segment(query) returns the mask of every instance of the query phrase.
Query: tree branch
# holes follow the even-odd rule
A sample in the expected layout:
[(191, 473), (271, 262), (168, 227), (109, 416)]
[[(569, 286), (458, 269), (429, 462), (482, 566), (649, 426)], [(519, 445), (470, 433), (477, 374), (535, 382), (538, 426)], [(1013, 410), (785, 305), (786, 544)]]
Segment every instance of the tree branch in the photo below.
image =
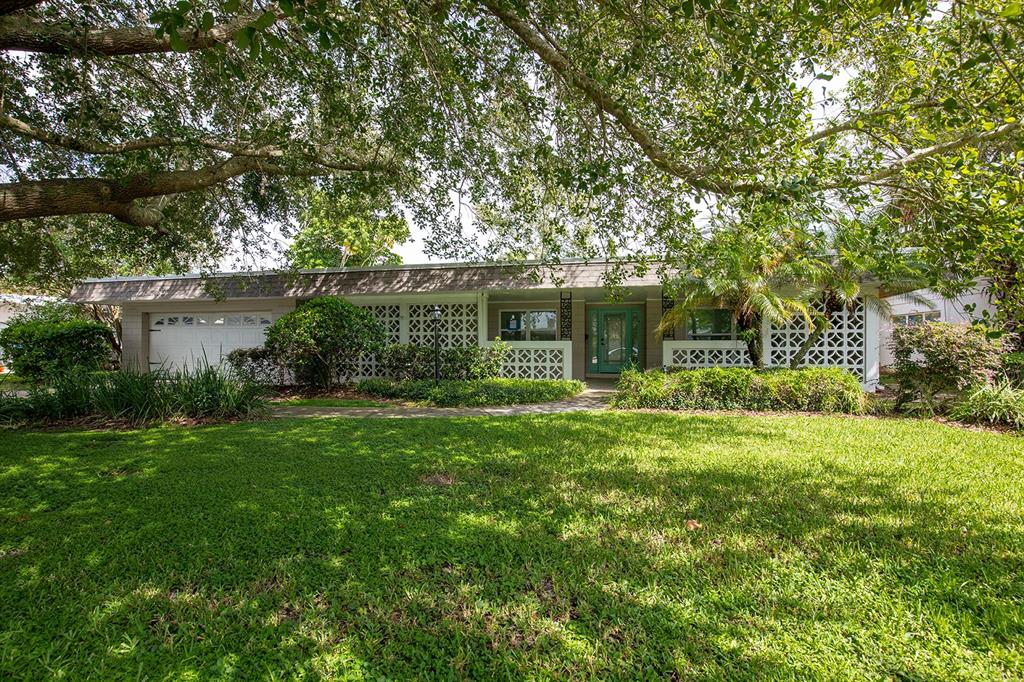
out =
[(45, 0), (0, 0), (0, 16), (20, 11), (41, 3)]
[(0, 184), (0, 221), (50, 216), (98, 213), (111, 215), (128, 224), (143, 227), (156, 227), (163, 217), (159, 210), (138, 200), (191, 192), (209, 188), (246, 173), (258, 173), (270, 175), (303, 176), (329, 175), (332, 171), (371, 172), (388, 171), (389, 167), (375, 162), (327, 163), (295, 168), (280, 165), (258, 156), (238, 155), (208, 166), (192, 170), (167, 171), (133, 175), (122, 179), (86, 178), (64, 178)]
[(735, 182), (705, 178), (705, 170), (692, 167), (675, 161), (650, 132), (637, 122), (626, 108), (609, 94), (592, 78), (576, 68), (563, 54), (528, 23), (493, 0), (482, 0), (483, 6), (513, 33), (546, 64), (569, 84), (579, 89), (600, 109), (616, 120), (656, 167), (686, 182), (696, 189), (721, 193), (740, 193), (756, 191), (762, 187), (756, 183)]
[(860, 113), (843, 122), (833, 125), (817, 131), (805, 138), (802, 142), (808, 144), (844, 132), (858, 130), (858, 122), (914, 110), (941, 106), (941, 102), (927, 100), (886, 109)]
[[(169, 36), (157, 37), (152, 27), (88, 29), (84, 31), (68, 23), (46, 23), (30, 17), (19, 16), (4, 20), (0, 24), (0, 51), (20, 51), (68, 56), (82, 56), (93, 55), (110, 56), (170, 52), (172, 48)], [(256, 22), (261, 14), (249, 14), (216, 26), (205, 32), (198, 30), (183, 32), (179, 34), (186, 49), (190, 51), (207, 49), (219, 43), (226, 43), (238, 32)], [(277, 15), (275, 21), (280, 20), (284, 15)]]
[(853, 179), (849, 184), (855, 186), (875, 183), (889, 178), (899, 173), (906, 168), (923, 160), (937, 155), (962, 148), (969, 145), (997, 140), (1022, 129), (1022, 122), (1018, 120), (1012, 123), (1008, 123), (988, 131), (971, 133), (947, 142), (921, 149), (894, 161), (876, 172)]

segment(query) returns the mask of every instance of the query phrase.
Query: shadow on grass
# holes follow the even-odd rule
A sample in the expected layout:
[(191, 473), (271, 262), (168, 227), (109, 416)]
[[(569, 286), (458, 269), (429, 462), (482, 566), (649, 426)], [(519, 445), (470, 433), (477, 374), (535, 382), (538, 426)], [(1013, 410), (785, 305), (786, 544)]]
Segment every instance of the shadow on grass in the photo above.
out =
[(461, 420), (316, 420), (118, 433), (23, 434), (0, 460), (2, 531), (0, 535), (0, 659), (10, 671), (63, 670), (68, 674), (179, 676), (193, 671), (243, 679), (274, 673), (393, 677), (799, 677), (844, 674), (836, 665), (882, 676), (924, 676), (984, 658), (988, 649), (1012, 650), (1022, 628), (1020, 521), (965, 508), (962, 488), (916, 475), (914, 461), (885, 467), (864, 466), (823, 444), (836, 422), (806, 420), (804, 432), (795, 432), (784, 420), (610, 414)]

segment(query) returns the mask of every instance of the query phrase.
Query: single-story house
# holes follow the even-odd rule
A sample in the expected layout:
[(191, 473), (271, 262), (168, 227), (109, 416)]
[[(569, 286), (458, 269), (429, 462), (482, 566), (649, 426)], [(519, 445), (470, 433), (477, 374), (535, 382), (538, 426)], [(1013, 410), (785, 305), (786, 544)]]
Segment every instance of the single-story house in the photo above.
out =
[[(122, 363), (145, 368), (184, 366), (203, 358), (213, 363), (234, 348), (261, 346), (267, 326), (311, 297), (334, 295), (371, 310), (387, 331), (387, 342), (429, 344), (433, 342), (432, 308), (440, 305), (438, 329), (442, 347), (486, 343), (500, 337), (512, 346), (505, 374), (525, 378), (613, 378), (631, 364), (646, 368), (669, 366), (698, 367), (748, 365), (748, 354), (726, 310), (692, 309), (685, 322), (662, 336), (656, 333), (658, 322), (674, 302), (663, 295), (660, 277), (654, 270), (625, 275), (619, 300), (610, 301), (604, 278), (611, 265), (600, 262), (567, 262), (547, 269), (500, 264), (438, 264), (386, 266), (329, 270), (119, 278), (87, 280), (74, 289), (71, 299), (79, 302), (122, 306)], [(860, 305), (836, 315), (829, 330), (805, 358), (805, 364), (836, 366), (852, 370), (869, 389), (877, 383), (879, 368), (879, 317), (872, 307)], [(761, 333), (768, 365), (786, 365), (806, 336), (804, 322), (796, 320), (782, 327), (766, 324)], [(373, 376), (377, 370), (372, 359), (363, 363), (362, 375)]]
[(967, 325), (984, 314), (994, 315), (995, 309), (987, 289), (987, 280), (982, 280), (959, 297), (950, 299), (933, 290), (923, 289), (904, 294), (893, 295), (885, 299), (890, 308), (888, 318), (882, 321), (881, 332), (880, 364), (882, 368), (889, 367), (893, 362), (891, 345), (892, 331), (895, 326), (920, 324), (926, 322), (944, 322)]

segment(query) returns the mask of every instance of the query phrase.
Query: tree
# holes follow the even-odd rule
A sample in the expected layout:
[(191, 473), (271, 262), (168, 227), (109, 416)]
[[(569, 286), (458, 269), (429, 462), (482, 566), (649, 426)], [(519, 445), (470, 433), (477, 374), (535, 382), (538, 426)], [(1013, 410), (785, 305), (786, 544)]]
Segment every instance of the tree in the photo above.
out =
[(808, 300), (811, 290), (807, 284), (815, 278), (817, 263), (804, 258), (792, 245), (796, 241), (791, 237), (780, 240), (780, 232), (770, 237), (755, 221), (747, 220), (730, 229), (717, 232), (703, 246), (699, 255), (690, 261), (700, 266), (684, 269), (672, 287), (677, 299), (675, 306), (665, 314), (658, 328), (661, 333), (684, 322), (694, 307), (709, 306), (729, 310), (739, 337), (746, 345), (751, 364), (758, 369), (764, 367), (761, 333), (762, 321), (783, 325), (795, 316), (802, 316), (810, 329), (812, 323)]
[[(915, 204), (914, 215), (938, 220), (957, 193), (944, 174), (962, 158), (976, 156), (980, 172), (972, 176), (988, 190), (1001, 180), (987, 174), (1000, 150), (1021, 148), (1022, 81), (1017, 47), (1024, 31), (1019, 3), (855, 0), (845, 3), (720, 0), (672, 4), (481, 0), (460, 3), (282, 2), (259, 7), (230, 0), (214, 10), (195, 1), (111, 0), (77, 15), (54, 3), (15, 2), (0, 20), (3, 99), (0, 220), (31, 221), (18, 228), (39, 233), (53, 227), (52, 216), (102, 215), (117, 235), (139, 234), (148, 252), (170, 258), (167, 242), (182, 244), (175, 256), (213, 259), (241, 235), (254, 244), (263, 225), (296, 217), (295, 198), (315, 185), (336, 192), (390, 191), (431, 236), (427, 247), (440, 256), (473, 250), (466, 224), (492, 249), (557, 259), (585, 248), (616, 259), (645, 253), (673, 261), (718, 224), (699, 222), (708, 207), (739, 207), (752, 197), (808, 219), (827, 205), (852, 217), (870, 208)], [(839, 75), (846, 87), (818, 92)], [(963, 213), (972, 230), (982, 213)], [(921, 242), (921, 232), (905, 231), (909, 241)], [(462, 215), (451, 216), (451, 196)]]
[(317, 192), (310, 197), (301, 219), (302, 226), (287, 254), (289, 266), (299, 269), (354, 267), (401, 263), (401, 257), (391, 249), (409, 239), (410, 233), (406, 219), (391, 211), (373, 211), (359, 202), (346, 197), (333, 198)]

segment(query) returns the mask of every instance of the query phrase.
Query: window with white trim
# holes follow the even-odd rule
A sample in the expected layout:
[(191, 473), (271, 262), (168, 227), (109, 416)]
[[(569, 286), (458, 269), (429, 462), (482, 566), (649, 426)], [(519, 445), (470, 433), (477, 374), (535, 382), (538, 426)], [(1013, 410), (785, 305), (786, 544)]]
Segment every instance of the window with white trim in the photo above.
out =
[(557, 312), (553, 310), (508, 310), (499, 313), (501, 339), (505, 341), (550, 341), (557, 340)]
[(891, 320), (893, 324), (904, 326), (912, 326), (922, 324), (928, 322), (936, 322), (941, 320), (941, 313), (938, 311), (927, 311), (923, 312), (895, 315), (891, 316)]
[(687, 317), (687, 338), (691, 340), (731, 340), (735, 338), (733, 322), (731, 312), (726, 309), (705, 308), (690, 310)]

